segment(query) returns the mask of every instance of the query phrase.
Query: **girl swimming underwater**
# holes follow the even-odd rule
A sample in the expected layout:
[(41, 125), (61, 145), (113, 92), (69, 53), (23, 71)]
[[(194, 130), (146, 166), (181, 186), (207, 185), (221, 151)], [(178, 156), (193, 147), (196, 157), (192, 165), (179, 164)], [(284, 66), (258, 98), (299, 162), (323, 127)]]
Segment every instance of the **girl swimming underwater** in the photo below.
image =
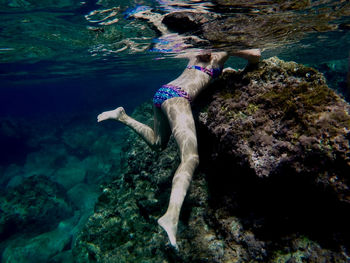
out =
[[(175, 173), (173, 178), (169, 204), (166, 213), (158, 220), (158, 224), (165, 230), (172, 246), (177, 248), (176, 239), (177, 230), (180, 211), (195, 169), (199, 163), (199, 159), (197, 147), (197, 140), (195, 124), (191, 109), (191, 103), (198, 95), (202, 91), (208, 86), (212, 79), (221, 75), (224, 64), (230, 55), (226, 52), (200, 53), (187, 53), (181, 56), (188, 58), (189, 62), (186, 68), (179, 77), (158, 89), (153, 98), (154, 108), (154, 124), (153, 128), (150, 127), (137, 121), (126, 114), (123, 107), (116, 108), (115, 110), (103, 112), (97, 118), (99, 122), (109, 119), (116, 120), (128, 126), (141, 136), (151, 148), (160, 150), (165, 148), (167, 144), (171, 134), (173, 134), (179, 149), (181, 162)], [(260, 50), (256, 49), (239, 51), (233, 54), (247, 59), (249, 63), (257, 63), (260, 58)]]

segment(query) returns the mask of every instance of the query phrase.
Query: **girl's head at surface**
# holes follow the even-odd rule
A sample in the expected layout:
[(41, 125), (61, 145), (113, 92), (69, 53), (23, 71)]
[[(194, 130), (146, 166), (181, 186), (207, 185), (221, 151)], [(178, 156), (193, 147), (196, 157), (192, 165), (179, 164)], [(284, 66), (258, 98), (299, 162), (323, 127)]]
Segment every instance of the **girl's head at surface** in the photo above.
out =
[(197, 54), (197, 59), (201, 62), (210, 62), (211, 58), (211, 52), (207, 51), (203, 51), (205, 52), (201, 52), (198, 56)]

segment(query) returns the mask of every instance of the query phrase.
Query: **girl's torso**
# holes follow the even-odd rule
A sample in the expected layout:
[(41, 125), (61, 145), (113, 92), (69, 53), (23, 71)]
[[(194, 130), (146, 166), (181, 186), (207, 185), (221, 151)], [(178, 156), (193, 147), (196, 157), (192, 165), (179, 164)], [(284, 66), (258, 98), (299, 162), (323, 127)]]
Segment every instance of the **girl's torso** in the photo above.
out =
[(190, 60), (187, 67), (179, 77), (172, 81), (167, 84), (179, 87), (188, 94), (192, 101), (197, 97), (199, 93), (203, 91), (215, 77), (219, 69), (222, 70), (224, 64), (228, 57), (226, 52), (217, 52), (212, 54), (209, 62), (205, 62), (201, 61), (196, 57), (190, 58)]

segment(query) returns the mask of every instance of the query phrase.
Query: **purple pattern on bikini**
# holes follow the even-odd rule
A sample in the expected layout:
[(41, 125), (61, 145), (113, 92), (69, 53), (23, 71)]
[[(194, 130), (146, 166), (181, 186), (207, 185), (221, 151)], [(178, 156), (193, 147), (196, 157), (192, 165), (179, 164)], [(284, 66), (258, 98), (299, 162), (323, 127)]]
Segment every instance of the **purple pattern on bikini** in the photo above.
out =
[(163, 87), (164, 87), (172, 89), (182, 97), (188, 99), (191, 103), (191, 99), (187, 92), (185, 91), (180, 87), (172, 85), (163, 85)]
[(190, 102), (191, 102), (191, 99), (189, 95), (183, 90), (180, 87), (172, 85), (163, 85), (156, 93), (153, 98), (154, 105), (157, 107), (161, 107), (162, 103), (167, 100), (173, 98), (178, 97), (182, 97), (186, 99)]
[(220, 76), (222, 71), (222, 68), (216, 68), (208, 69), (200, 66), (194, 65), (190, 65), (192, 66), (187, 66), (187, 69), (196, 69), (200, 71), (205, 73), (214, 78), (216, 78)]

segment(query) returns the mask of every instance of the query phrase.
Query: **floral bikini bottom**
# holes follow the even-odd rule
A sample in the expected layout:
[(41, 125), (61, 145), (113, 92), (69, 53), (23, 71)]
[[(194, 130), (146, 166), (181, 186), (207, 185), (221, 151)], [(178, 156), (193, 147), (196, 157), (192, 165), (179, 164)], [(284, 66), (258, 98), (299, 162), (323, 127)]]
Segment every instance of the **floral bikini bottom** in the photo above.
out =
[(185, 98), (191, 102), (191, 99), (187, 93), (179, 87), (172, 85), (163, 85), (162, 87), (158, 89), (153, 98), (153, 102), (156, 107), (160, 108), (163, 102), (171, 98), (177, 97), (181, 97)]
[[(181, 97), (186, 98), (191, 103), (191, 99), (189, 95), (180, 87), (172, 85), (163, 85), (155, 94), (153, 98), (153, 102), (156, 107), (160, 108), (163, 102), (171, 98), (177, 97)], [(220, 68), (208, 69), (198, 66), (187, 66), (187, 69), (194, 69), (199, 70), (207, 74), (213, 78), (217, 78), (221, 75), (222, 69)]]

